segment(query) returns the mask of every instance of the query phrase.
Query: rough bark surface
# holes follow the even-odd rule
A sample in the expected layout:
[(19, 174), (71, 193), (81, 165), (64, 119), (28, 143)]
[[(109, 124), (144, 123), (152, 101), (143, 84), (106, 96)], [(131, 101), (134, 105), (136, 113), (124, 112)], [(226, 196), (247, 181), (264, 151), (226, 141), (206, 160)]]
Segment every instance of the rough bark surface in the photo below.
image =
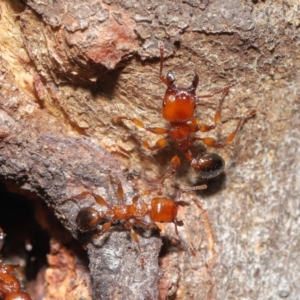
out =
[[(153, 155), (140, 147), (142, 139), (154, 144), (158, 137), (128, 123), (112, 124), (111, 117), (118, 116), (134, 117), (151, 126), (166, 126), (160, 114), (161, 99), (166, 88), (158, 79), (159, 61), (158, 41), (164, 41), (166, 58), (164, 71), (173, 70), (179, 86), (189, 86), (194, 72), (200, 74), (199, 96), (218, 89), (233, 81), (239, 81), (225, 99), (222, 119), (227, 121), (221, 124), (215, 132), (216, 137), (222, 139), (236, 127), (237, 117), (257, 108), (257, 115), (246, 122), (233, 144), (219, 151), (226, 161), (226, 175), (204, 182), (184, 161), (178, 173), (166, 181), (165, 195), (174, 197), (175, 193), (171, 186), (192, 186), (205, 182), (209, 188), (194, 196), (182, 195), (190, 205), (180, 210), (180, 217), (186, 225), (179, 232), (188, 243), (192, 243), (197, 251), (195, 257), (171, 239), (175, 235), (173, 226), (162, 226), (163, 249), (159, 258), (161, 240), (151, 232), (138, 235), (146, 265), (141, 268), (139, 252), (128, 231), (117, 228), (88, 245), (88, 253), (93, 286), (92, 293), (93, 299), (298, 299), (300, 283), (300, 257), (299, 160), (299, 80), (300, 7), (297, 0), (291, 1), (162, 1), (151, 0), (131, 1), (46, 1), (27, 0), (25, 4), (14, 1), (1, 1), (0, 46), (0, 135), (0, 180), (7, 184), (13, 181), (18, 189), (39, 195), (53, 209), (57, 217), (76, 239), (83, 241), (92, 236), (79, 234), (75, 221), (79, 208), (95, 204), (92, 197), (74, 197), (84, 191), (90, 190), (102, 195), (110, 204), (117, 203), (115, 184), (109, 181), (109, 171), (121, 180), (128, 204), (135, 194), (155, 185), (154, 180), (161, 177), (168, 168), (168, 163), (175, 151), (169, 146)], [(212, 224), (216, 257), (213, 265), (208, 265), (211, 254), (209, 233), (205, 229), (206, 218), (190, 199), (196, 198), (202, 202)], [(205, 106), (198, 105), (196, 115), (205, 122), (211, 124), (218, 98), (218, 94)], [(81, 280), (86, 286), (85, 293), (80, 286), (81, 297), (91, 298), (89, 280)], [(203, 151), (203, 146), (199, 144), (192, 148), (195, 153)], [(66, 254), (69, 250), (60, 245), (59, 251)], [(59, 299), (67, 299), (67, 294), (62, 292)], [(81, 267), (83, 279), (87, 272)]]

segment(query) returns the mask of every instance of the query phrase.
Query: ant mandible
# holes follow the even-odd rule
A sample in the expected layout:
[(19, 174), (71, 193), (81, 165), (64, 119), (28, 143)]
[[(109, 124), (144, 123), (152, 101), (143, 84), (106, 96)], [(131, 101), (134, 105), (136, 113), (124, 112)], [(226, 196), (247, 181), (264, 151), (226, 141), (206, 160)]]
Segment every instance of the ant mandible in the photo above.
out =
[[(201, 154), (196, 157), (194, 157), (190, 149), (195, 141), (202, 141), (207, 147), (223, 148), (233, 140), (245, 121), (256, 114), (256, 110), (252, 110), (245, 116), (240, 118), (236, 128), (233, 132), (228, 135), (224, 142), (217, 142), (213, 137), (205, 137), (203, 138), (192, 135), (198, 132), (207, 132), (215, 129), (221, 118), (221, 107), (224, 99), (230, 88), (236, 85), (237, 81), (221, 89), (206, 95), (196, 96), (196, 91), (199, 81), (199, 77), (196, 72), (191, 84), (188, 88), (180, 88), (175, 85), (175, 77), (170, 70), (165, 77), (162, 75), (164, 50), (162, 42), (160, 44), (160, 65), (159, 78), (167, 87), (162, 103), (162, 117), (170, 123), (168, 129), (157, 127), (151, 127), (145, 126), (139, 119), (120, 116), (113, 118), (113, 121), (118, 122), (122, 120), (128, 120), (134, 123), (136, 126), (158, 135), (167, 135), (159, 139), (154, 146), (150, 146), (147, 141), (143, 141), (143, 146), (152, 151), (162, 148), (166, 145), (167, 140), (169, 139), (174, 141), (177, 149), (183, 152), (186, 158), (189, 162), (199, 173), (204, 178), (211, 178), (220, 174), (224, 169), (224, 161), (222, 157), (215, 153), (211, 153)], [(211, 97), (222, 92), (217, 109), (214, 116), (214, 123), (209, 125), (202, 123), (194, 116), (197, 99)], [(171, 160), (171, 173), (174, 173), (177, 168), (180, 164), (180, 159), (176, 153)]]
[[(93, 238), (98, 238), (110, 230), (112, 225), (122, 223), (126, 229), (131, 231), (132, 238), (137, 244), (140, 253), (142, 253), (139, 242), (138, 236), (134, 228), (134, 226), (146, 229), (158, 229), (156, 222), (163, 223), (173, 223), (175, 226), (175, 232), (177, 236), (190, 250), (194, 256), (195, 252), (179, 235), (177, 226), (183, 226), (183, 222), (177, 219), (178, 210), (179, 206), (188, 205), (183, 201), (179, 200), (181, 196), (182, 192), (198, 189), (205, 189), (207, 185), (198, 186), (190, 189), (180, 190), (175, 201), (171, 199), (163, 197), (156, 197), (152, 198), (150, 206), (141, 200), (140, 201), (140, 196), (151, 194), (151, 190), (146, 191), (133, 197), (132, 204), (126, 204), (125, 202), (123, 189), (119, 180), (115, 179), (117, 183), (117, 195), (122, 204), (110, 206), (104, 199), (104, 198), (92, 192), (84, 192), (76, 197), (88, 194), (94, 197), (96, 203), (107, 208), (105, 211), (99, 211), (92, 207), (85, 207), (80, 210), (76, 218), (76, 223), (80, 231), (88, 231), (92, 230), (97, 226), (101, 224), (102, 228), (100, 232), (95, 234)], [(144, 260), (142, 254), (141, 255), (142, 266), (144, 264)]]
[[(7, 300), (31, 300), (31, 297), (26, 293), (21, 291), (21, 288), (19, 280), (12, 274), (15, 269), (17, 266), (3, 264), (1, 258), (0, 260), (0, 299)], [(4, 241), (5, 235), (1, 227), (0, 230), (0, 249), (1, 251)]]

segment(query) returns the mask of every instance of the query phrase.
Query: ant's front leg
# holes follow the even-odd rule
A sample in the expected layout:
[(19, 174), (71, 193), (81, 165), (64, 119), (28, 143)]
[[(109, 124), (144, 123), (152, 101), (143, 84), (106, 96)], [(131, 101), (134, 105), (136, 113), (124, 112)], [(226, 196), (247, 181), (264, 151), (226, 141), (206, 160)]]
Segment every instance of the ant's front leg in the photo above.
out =
[[(167, 134), (168, 132), (168, 130), (164, 128), (156, 127), (150, 127), (144, 126), (144, 124), (139, 120), (135, 118), (133, 118), (118, 116), (120, 117), (117, 117), (113, 118), (113, 122), (119, 122), (122, 120), (127, 120), (133, 122), (137, 127), (142, 128), (146, 130), (155, 134), (160, 135)], [(164, 147), (166, 145), (167, 139), (168, 138), (162, 138), (158, 140), (154, 146), (150, 146), (148, 142), (149, 141), (143, 141), (142, 144), (145, 148), (151, 151), (154, 151)]]

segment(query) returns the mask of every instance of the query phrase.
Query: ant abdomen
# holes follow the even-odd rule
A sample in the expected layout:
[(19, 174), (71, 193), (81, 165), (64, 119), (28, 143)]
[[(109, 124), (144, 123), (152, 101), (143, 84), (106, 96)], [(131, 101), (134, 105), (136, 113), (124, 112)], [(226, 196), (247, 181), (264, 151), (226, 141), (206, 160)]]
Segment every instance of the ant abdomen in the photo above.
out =
[[(7, 294), (8, 294), (11, 292), (19, 291), (20, 289), (20, 284), (17, 278), (14, 276), (8, 273), (2, 272), (2, 270), (1, 269), (0, 278), (0, 295)], [(5, 266), (4, 269), (5, 271)]]
[(215, 177), (222, 173), (224, 171), (225, 163), (223, 158), (219, 155), (215, 153), (207, 153), (203, 155), (199, 155), (191, 161), (191, 165), (196, 169), (199, 175), (203, 178), (207, 179)]
[(4, 298), (4, 300), (31, 300), (31, 298), (27, 293), (23, 292), (14, 292), (7, 294)]
[(80, 210), (76, 218), (76, 223), (78, 227), (81, 231), (87, 231), (92, 229), (96, 227), (99, 223), (99, 215), (98, 211), (91, 207), (87, 207)]
[[(18, 269), (18, 265), (7, 265), (3, 263), (1, 259), (0, 260), (0, 299), (3, 300), (31, 300), (31, 297), (26, 292), (22, 292), (20, 283), (16, 276), (12, 274), (17, 267)], [(5, 234), (2, 229), (1, 227), (0, 230), (0, 251), (2, 247), (4, 242)]]

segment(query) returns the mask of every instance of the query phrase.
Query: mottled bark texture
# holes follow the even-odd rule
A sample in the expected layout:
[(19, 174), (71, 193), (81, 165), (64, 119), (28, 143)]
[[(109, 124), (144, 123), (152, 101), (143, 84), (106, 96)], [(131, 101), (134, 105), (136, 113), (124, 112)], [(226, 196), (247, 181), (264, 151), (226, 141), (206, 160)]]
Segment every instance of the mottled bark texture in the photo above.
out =
[[(39, 195), (54, 210), (56, 215), (73, 236), (82, 240), (92, 236), (79, 234), (75, 224), (75, 218), (80, 208), (95, 203), (92, 197), (68, 199), (88, 189), (100, 194), (110, 203), (116, 203), (115, 186), (109, 179), (109, 171), (121, 180), (129, 204), (133, 195), (146, 189), (167, 170), (169, 160), (175, 152), (170, 146), (152, 155), (139, 147), (143, 138), (154, 144), (157, 137), (128, 123), (112, 125), (111, 118), (119, 115), (138, 118), (147, 125), (166, 126), (160, 115), (161, 100), (165, 87), (158, 78), (159, 63), (158, 40), (164, 41), (166, 58), (164, 72), (173, 69), (179, 86), (188, 86), (195, 71), (201, 76), (197, 94), (204, 94), (222, 87), (233, 81), (239, 81), (225, 99), (222, 117), (224, 121), (213, 134), (222, 140), (236, 125), (236, 118), (253, 108), (257, 108), (257, 115), (248, 121), (231, 145), (219, 151), (226, 161), (226, 174), (207, 182), (208, 189), (196, 195), (183, 195), (182, 199), (191, 204), (179, 211), (185, 225), (179, 232), (188, 243), (192, 243), (196, 250), (195, 258), (183, 247), (173, 243), (174, 230), (172, 226), (162, 227), (164, 246), (159, 259), (160, 239), (152, 232), (139, 233), (140, 244), (145, 261), (144, 269), (140, 263), (140, 254), (128, 231), (117, 228), (88, 245), (94, 299), (296, 299), (300, 292), (300, 218), (299, 195), (300, 190), (299, 127), (300, 10), (298, 1), (239, 1), (235, 0), (179, 1), (133, 0), (45, 1), (28, 0), (23, 4), (13, 1), (1, 1), (0, 114), (0, 173), (2, 183), (14, 182), (18, 189)], [(175, 196), (171, 186), (193, 186), (204, 182), (184, 161), (176, 176), (167, 180), (163, 193), (167, 196)], [(213, 265), (207, 263), (211, 257), (210, 238), (204, 228), (207, 220), (191, 200), (192, 196), (201, 201), (209, 216), (215, 239), (216, 258)], [(219, 96), (216, 96), (197, 108), (197, 116), (206, 123), (211, 123)], [(81, 291), (73, 299), (90, 298), (88, 285), (85, 294)], [(59, 291), (59, 299), (70, 299), (70, 294)], [(194, 153), (202, 152), (203, 147), (199, 143), (193, 149)], [(70, 251), (61, 245), (56, 248), (63, 253)]]

